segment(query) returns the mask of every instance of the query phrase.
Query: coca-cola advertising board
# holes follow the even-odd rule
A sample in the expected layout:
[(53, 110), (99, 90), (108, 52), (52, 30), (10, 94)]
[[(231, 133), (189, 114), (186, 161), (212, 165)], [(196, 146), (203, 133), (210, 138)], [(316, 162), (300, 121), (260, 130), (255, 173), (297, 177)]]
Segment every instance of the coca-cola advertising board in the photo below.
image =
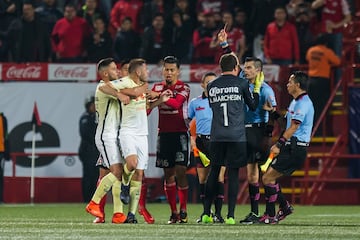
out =
[(197, 64), (193, 64), (191, 65), (190, 76), (191, 82), (201, 82), (201, 80), (204, 74), (208, 72), (213, 72), (218, 75), (220, 75), (221, 71), (219, 65), (213, 65)]
[(37, 63), (26, 64), (4, 63), (3, 62), (2, 67), (1, 75), (3, 81), (47, 81), (48, 76), (47, 72), (48, 68), (47, 69), (47, 64)]
[(97, 81), (96, 65), (97, 64), (49, 64), (48, 79), (50, 81)]
[[(163, 80), (162, 72), (163, 68), (162, 65), (158, 65), (150, 64), (147, 66), (149, 73), (149, 82), (158, 82)], [(180, 79), (185, 82), (190, 82), (190, 65), (181, 65), (180, 68), (180, 74), (179, 79)]]

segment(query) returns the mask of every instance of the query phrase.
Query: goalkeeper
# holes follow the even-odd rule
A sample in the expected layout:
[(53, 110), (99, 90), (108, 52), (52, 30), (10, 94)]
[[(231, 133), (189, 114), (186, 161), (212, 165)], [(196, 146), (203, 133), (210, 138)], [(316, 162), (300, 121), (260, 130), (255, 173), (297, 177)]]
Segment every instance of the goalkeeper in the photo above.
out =
[[(249, 195), (250, 196), (251, 212), (239, 223), (246, 224), (253, 224), (259, 222), (259, 216), (258, 203), (260, 198), (259, 183), (259, 163), (263, 163), (269, 154), (269, 150), (271, 142), (271, 138), (273, 129), (273, 119), (269, 120), (269, 113), (267, 110), (271, 109), (272, 115), (276, 116), (276, 101), (274, 92), (268, 84), (264, 82), (263, 65), (262, 61), (260, 59), (252, 57), (247, 57), (245, 60), (244, 69), (241, 75), (248, 80), (251, 90), (254, 90), (254, 82), (261, 82), (261, 85), (259, 95), (259, 104), (255, 111), (250, 111), (246, 105), (245, 120), (245, 124), (247, 143), (247, 175)], [(231, 52), (231, 50), (226, 43), (227, 43), (227, 34), (223, 29), (218, 36), (219, 40), (224, 52)]]
[[(204, 208), (205, 190), (205, 186), (208, 176), (210, 168), (209, 166), (210, 162), (208, 158), (210, 157), (210, 136), (212, 117), (212, 111), (209, 105), (208, 96), (206, 90), (208, 83), (216, 78), (216, 74), (212, 72), (208, 72), (203, 75), (201, 82), (201, 86), (204, 90), (201, 95), (191, 100), (188, 107), (188, 116), (190, 120), (193, 119), (190, 125), (191, 139), (191, 143), (194, 150), (194, 156), (197, 162), (197, 171), (200, 187), (200, 199)], [(224, 181), (225, 167), (222, 167), (218, 178), (217, 187), (217, 192), (214, 201), (215, 209), (215, 213), (212, 217), (213, 222), (218, 223), (224, 223), (224, 220), (221, 215), (221, 211), (224, 198)], [(200, 223), (202, 219), (202, 214), (196, 223)], [(192, 130), (196, 130), (194, 135)]]

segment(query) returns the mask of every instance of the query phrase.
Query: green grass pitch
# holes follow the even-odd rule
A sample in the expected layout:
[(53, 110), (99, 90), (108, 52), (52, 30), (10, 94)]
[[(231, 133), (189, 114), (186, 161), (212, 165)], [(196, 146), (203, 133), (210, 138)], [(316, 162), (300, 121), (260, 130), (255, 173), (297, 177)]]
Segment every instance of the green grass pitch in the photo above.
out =
[[(255, 225), (245, 226), (238, 223), (249, 211), (249, 205), (237, 205), (235, 217), (237, 225), (209, 224), (199, 224), (195, 222), (201, 212), (201, 205), (192, 204), (188, 206), (189, 224), (176, 224), (170, 225), (166, 224), (169, 217), (169, 208), (167, 204), (148, 204), (148, 208), (155, 217), (155, 224), (151, 225), (144, 223), (142, 217), (137, 215), (140, 224), (111, 224), (112, 205), (108, 204), (106, 208), (106, 224), (92, 224), (93, 217), (84, 211), (85, 204), (38, 204), (32, 205), (1, 204), (0, 209), (0, 239), (13, 240), (68, 239), (91, 240), (100, 239), (104, 240), (153, 239), (169, 239), (174, 240), (189, 239), (208, 240), (215, 239), (219, 240), (242, 239), (250, 240), (271, 239), (294, 240), (339, 239), (344, 240), (353, 239), (360, 240), (360, 206), (295, 206), (295, 212), (277, 225)], [(223, 207), (224, 217), (228, 206)], [(262, 212), (265, 206), (261, 206)]]

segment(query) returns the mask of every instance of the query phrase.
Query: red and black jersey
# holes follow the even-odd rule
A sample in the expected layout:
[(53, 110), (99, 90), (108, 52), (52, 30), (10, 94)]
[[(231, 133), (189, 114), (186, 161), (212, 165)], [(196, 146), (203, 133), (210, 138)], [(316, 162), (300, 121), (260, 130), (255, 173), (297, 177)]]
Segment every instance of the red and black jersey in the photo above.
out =
[(158, 123), (160, 133), (177, 132), (188, 132), (188, 116), (187, 111), (190, 92), (190, 87), (186, 84), (179, 80), (178, 79), (175, 85), (168, 85), (164, 82), (154, 84), (152, 91), (158, 92), (160, 93), (168, 89), (172, 90), (173, 96), (169, 100), (163, 103), (158, 106), (159, 114), (159, 125)]

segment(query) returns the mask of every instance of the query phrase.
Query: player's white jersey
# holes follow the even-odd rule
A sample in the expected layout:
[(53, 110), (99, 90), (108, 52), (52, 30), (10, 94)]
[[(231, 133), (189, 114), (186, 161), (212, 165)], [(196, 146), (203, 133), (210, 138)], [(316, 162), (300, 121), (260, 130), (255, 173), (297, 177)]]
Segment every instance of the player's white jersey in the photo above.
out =
[(95, 137), (97, 140), (106, 138), (111, 139), (117, 138), (120, 125), (120, 104), (117, 98), (106, 94), (100, 91), (99, 87), (105, 84), (105, 82), (101, 80), (96, 89), (95, 96), (95, 105), (98, 123)]
[[(129, 104), (126, 105), (122, 104), (121, 109), (122, 113), (120, 133), (122, 135), (126, 134), (137, 135), (148, 135), (148, 125), (146, 107), (146, 98), (145, 94), (144, 94), (136, 98), (132, 98)], [(135, 83), (130, 77), (125, 77), (120, 80), (116, 80), (112, 82), (116, 89), (121, 89), (138, 87), (139, 85)]]

